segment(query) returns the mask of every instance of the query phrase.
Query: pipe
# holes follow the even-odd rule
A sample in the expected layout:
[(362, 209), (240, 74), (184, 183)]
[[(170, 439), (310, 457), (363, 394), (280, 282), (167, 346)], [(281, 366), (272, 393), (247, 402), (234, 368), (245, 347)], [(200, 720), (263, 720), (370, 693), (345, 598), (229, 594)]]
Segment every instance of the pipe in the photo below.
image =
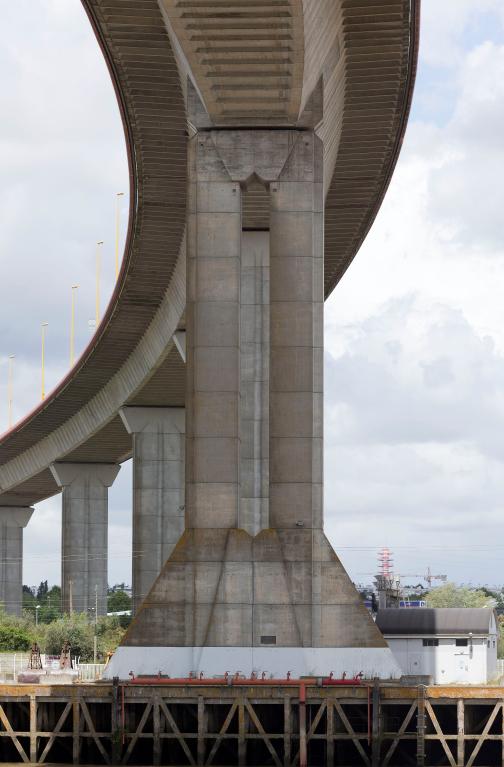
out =
[(307, 767), (307, 749), (306, 726), (306, 686), (302, 681), (299, 686), (299, 736), (300, 740), (299, 761), (299, 767)]
[(124, 683), (121, 687), (121, 717), (122, 739), (122, 744), (124, 747), (125, 741), (125, 688)]
[(236, 676), (232, 677), (227, 674), (219, 678), (205, 678), (201, 676), (197, 677), (170, 678), (161, 676), (144, 676), (136, 677), (130, 672), (131, 680), (129, 684), (138, 685), (197, 686), (277, 686), (288, 687), (313, 686), (360, 686), (362, 681), (360, 676), (350, 679), (344, 678), (336, 679), (331, 676), (322, 678), (310, 677), (301, 679), (283, 678), (265, 678), (265, 674), (261, 679), (254, 676), (247, 678)]
[(369, 685), (367, 687), (367, 707), (368, 729), (368, 747), (371, 743), (371, 689)]

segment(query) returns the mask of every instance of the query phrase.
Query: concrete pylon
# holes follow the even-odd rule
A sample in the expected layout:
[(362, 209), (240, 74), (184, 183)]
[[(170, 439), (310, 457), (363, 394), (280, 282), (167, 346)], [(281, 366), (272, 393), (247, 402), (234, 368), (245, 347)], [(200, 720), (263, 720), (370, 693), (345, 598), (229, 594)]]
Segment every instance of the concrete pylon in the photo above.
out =
[(115, 464), (68, 463), (59, 462), (51, 465), (51, 471), (57, 483), (62, 489), (62, 611), (67, 612), (82, 612), (93, 615), (97, 605), (97, 615), (105, 615), (107, 610), (108, 529), (108, 489), (113, 483), (121, 467)]
[(23, 530), (29, 522), (34, 509), (30, 507), (10, 507), (2, 506), (0, 510), (0, 603), (8, 614), (21, 615), (22, 611), (22, 586), (23, 564)]
[(128, 431), (133, 437), (133, 531), (132, 592), (134, 613), (147, 594), (184, 530), (185, 478), (184, 450), (185, 434), (185, 408), (126, 407), (119, 412)]
[[(266, 671), (274, 676), (341, 673), (388, 677), (401, 674), (397, 664), (323, 532), (322, 486), (323, 320), (323, 146), (313, 131), (212, 130), (196, 135), (189, 143), (190, 207), (188, 225), (187, 336), (186, 529), (108, 667), (108, 676), (127, 677), (129, 671), (183, 676), (200, 671), (209, 676), (240, 670), (244, 674)], [(242, 198), (250, 184), (266, 188), (270, 201), (269, 232), (243, 231)]]

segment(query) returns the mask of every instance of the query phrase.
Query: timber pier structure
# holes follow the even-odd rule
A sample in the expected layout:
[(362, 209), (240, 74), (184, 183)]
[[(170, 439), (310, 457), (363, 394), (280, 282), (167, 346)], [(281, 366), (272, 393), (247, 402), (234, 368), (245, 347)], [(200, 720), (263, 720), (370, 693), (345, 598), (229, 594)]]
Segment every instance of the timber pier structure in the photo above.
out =
[(335, 680), (190, 679), (186, 680), (144, 680), (138, 678), (126, 683), (100, 683), (71, 686), (0, 685), (0, 760), (1, 764), (170, 765), (179, 767), (228, 766), (275, 767), (353, 767), (360, 764), (369, 767), (417, 766), (492, 767), (504, 764), (504, 687), (403, 686), (396, 683), (370, 682), (337, 684)]

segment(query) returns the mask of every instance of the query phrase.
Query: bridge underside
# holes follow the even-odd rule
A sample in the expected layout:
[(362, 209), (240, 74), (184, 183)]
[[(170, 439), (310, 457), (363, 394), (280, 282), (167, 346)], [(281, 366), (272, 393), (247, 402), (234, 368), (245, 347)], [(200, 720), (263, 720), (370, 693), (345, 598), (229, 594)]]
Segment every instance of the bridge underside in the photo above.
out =
[[(405, 129), (413, 86), (418, 32), (417, 0), (208, 0), (83, 0), (117, 89), (129, 150), (132, 204), (126, 253), (116, 292), (95, 338), (64, 382), (39, 409), (0, 441), (0, 502), (5, 517), (61, 490), (63, 498), (62, 608), (88, 610), (98, 592), (100, 613), (106, 607), (107, 491), (125, 457), (133, 457), (133, 594), (136, 617), (107, 674), (124, 678), (130, 670), (221, 673), (227, 659), (247, 674), (259, 670), (325, 675), (336, 663), (338, 670), (387, 677), (400, 674), (391, 654), (323, 532), (323, 304), (356, 253), (376, 214), (393, 171)], [(14, 546), (9, 555), (21, 558), (22, 532), (2, 536)], [(20, 583), (9, 592), (9, 609), (19, 610)]]

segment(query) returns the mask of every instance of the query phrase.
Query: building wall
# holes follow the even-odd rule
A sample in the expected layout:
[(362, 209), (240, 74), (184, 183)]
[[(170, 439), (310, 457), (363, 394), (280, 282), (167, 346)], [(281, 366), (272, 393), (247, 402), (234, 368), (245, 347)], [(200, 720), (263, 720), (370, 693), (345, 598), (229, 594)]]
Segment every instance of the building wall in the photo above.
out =
[(431, 675), (435, 684), (451, 684), (456, 683), (477, 684), (489, 682), (496, 675), (497, 657), (497, 648), (496, 635), (492, 635), (489, 640), (491, 644), (488, 648), (487, 638), (476, 637), (472, 639), (472, 653), (469, 645), (465, 647), (456, 646), (454, 638), (439, 638), (439, 646), (423, 646), (423, 639), (415, 637), (407, 638), (386, 637), (390, 647), (404, 673), (410, 675)]

